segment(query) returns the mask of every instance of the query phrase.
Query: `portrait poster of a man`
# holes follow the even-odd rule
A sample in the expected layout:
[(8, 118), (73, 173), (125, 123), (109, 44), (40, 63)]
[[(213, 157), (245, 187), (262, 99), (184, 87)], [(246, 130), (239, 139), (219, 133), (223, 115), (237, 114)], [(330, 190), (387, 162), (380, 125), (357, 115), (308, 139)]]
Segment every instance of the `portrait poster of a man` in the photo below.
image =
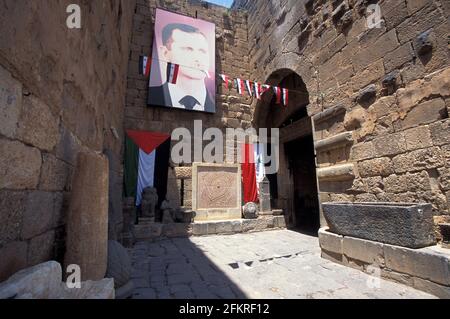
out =
[(156, 11), (155, 32), (152, 55), (152, 61), (149, 85), (148, 105), (170, 107), (187, 110), (215, 113), (215, 93), (216, 87), (215, 78), (215, 25), (209, 22), (157, 9)]

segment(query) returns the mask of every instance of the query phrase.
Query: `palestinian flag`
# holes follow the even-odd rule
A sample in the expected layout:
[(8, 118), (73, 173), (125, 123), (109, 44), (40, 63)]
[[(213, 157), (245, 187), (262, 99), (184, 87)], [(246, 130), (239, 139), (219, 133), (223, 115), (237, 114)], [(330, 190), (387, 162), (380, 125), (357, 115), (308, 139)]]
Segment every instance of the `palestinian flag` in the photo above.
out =
[(150, 58), (146, 56), (140, 56), (139, 63), (139, 74), (141, 75), (145, 75), (147, 78), (150, 74), (150, 72), (151, 64), (152, 62)]
[(176, 85), (179, 72), (179, 67), (181, 67), (177, 64), (169, 63), (167, 63), (167, 82), (168, 82)]
[(170, 135), (162, 133), (155, 133), (154, 132), (126, 130), (124, 170), (124, 192), (126, 197), (136, 197), (136, 206), (140, 205), (144, 188), (149, 187), (156, 187), (158, 195), (158, 206), (166, 198), (169, 160), (170, 152)]
[(263, 84), (261, 87), (261, 95), (265, 93), (266, 91), (270, 90), (271, 86), (266, 84)]

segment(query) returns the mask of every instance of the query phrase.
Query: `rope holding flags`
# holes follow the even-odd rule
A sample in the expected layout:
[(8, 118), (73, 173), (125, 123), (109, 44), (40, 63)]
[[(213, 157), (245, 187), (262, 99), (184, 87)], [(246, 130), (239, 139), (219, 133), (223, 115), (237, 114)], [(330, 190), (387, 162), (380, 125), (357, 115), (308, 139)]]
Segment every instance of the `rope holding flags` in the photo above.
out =
[[(263, 94), (272, 88), (276, 99), (276, 104), (281, 105), (288, 106), (289, 100), (289, 90), (285, 88), (281, 88), (277, 86), (272, 86), (238, 78), (231, 79), (230, 77), (224, 74), (220, 74), (219, 76), (226, 88), (230, 90), (234, 86), (240, 95), (244, 95), (245, 90), (250, 97), (254, 97), (260, 100)], [(140, 56), (139, 61), (139, 74), (148, 77), (150, 76), (152, 60), (149, 56)], [(169, 83), (176, 84), (179, 72), (180, 65), (168, 62), (167, 63), (167, 80)]]

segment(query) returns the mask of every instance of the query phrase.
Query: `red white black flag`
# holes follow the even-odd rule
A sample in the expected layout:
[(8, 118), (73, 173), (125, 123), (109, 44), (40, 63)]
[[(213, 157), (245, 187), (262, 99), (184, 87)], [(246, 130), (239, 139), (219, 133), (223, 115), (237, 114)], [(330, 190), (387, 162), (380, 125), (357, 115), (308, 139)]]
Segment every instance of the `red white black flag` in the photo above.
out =
[(236, 78), (235, 81), (238, 92), (241, 95), (243, 95), (244, 89), (244, 85), (243, 80), (239, 79), (241, 78)]
[(254, 92), (255, 96), (257, 99), (261, 99), (261, 93), (262, 95), (261, 89), (262, 91), (261, 84), (257, 82), (254, 82), (253, 85)]
[(245, 80), (245, 86), (249, 95), (252, 96), (253, 96), (252, 83), (251, 81), (247, 80)]
[(140, 56), (139, 63), (139, 74), (148, 77), (150, 74), (150, 70), (152, 61), (151, 58), (150, 58), (146, 56)]
[(274, 92), (276, 97), (276, 104), (281, 104), (282, 96), (281, 89), (278, 87), (273, 87)]
[(230, 89), (229, 82), (230, 84), (230, 80), (228, 76), (224, 74), (220, 74), (220, 77), (224, 83), (224, 86), (228, 89)]
[(177, 82), (178, 75), (179, 71), (179, 64), (167, 63), (167, 82), (174, 84), (178, 83)]

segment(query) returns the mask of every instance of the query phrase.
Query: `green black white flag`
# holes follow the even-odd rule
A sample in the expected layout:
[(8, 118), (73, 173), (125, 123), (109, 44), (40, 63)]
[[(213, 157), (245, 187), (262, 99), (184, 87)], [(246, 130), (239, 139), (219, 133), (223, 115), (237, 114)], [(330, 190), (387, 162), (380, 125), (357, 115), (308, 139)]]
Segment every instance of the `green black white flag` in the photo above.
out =
[(168, 169), (170, 152), (170, 135), (161, 133), (127, 130), (125, 144), (124, 183), (124, 191), (126, 197), (136, 197), (136, 206), (141, 205), (142, 193), (146, 187), (156, 187), (158, 195), (158, 205), (166, 198), (167, 188)]

